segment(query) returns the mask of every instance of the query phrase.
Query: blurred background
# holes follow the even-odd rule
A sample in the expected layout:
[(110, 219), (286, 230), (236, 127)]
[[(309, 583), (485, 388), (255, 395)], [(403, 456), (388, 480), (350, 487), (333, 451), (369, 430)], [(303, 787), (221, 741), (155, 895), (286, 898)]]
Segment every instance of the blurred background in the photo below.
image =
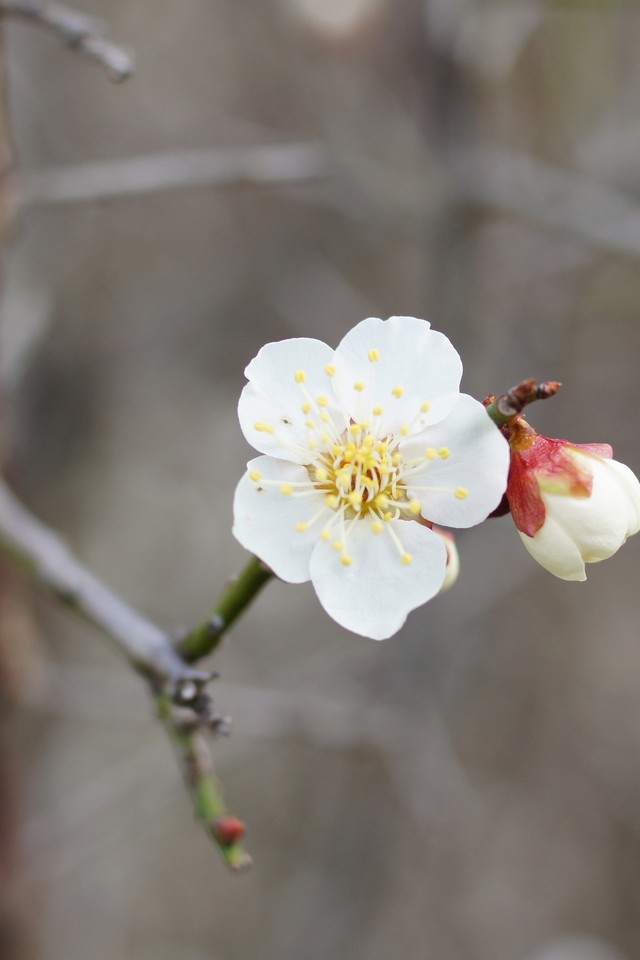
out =
[[(612, 443), (617, 457), (640, 472), (636, 405), (640, 348), (640, 6), (635, 2), (423, 0), (88, 0), (82, 8), (109, 21), (111, 36), (136, 49), (138, 74), (120, 87), (36, 27), (12, 22), (5, 31), (13, 138), (25, 198), (4, 256), (0, 357), (4, 401), (1, 442), (12, 481), (36, 513), (59, 530), (104, 580), (165, 627), (194, 623), (246, 557), (230, 533), (233, 489), (251, 455), (235, 420), (244, 367), (266, 340), (313, 336), (334, 344), (364, 316), (421, 315), (452, 339), (466, 364), (463, 388), (480, 399), (528, 377), (563, 380), (561, 395), (530, 410), (535, 427), (553, 436)], [(640, 537), (590, 572), (588, 584), (563, 583), (539, 568), (525, 552), (508, 517), (458, 536), (462, 568), (457, 588), (414, 613), (400, 634), (382, 645), (345, 633), (323, 613), (310, 586), (271, 585), (215, 656), (217, 706), (234, 717), (234, 735), (214, 748), (230, 809), (247, 821), (254, 872), (230, 877), (194, 819), (171, 753), (139, 682), (94, 632), (43, 600), (5, 564), (0, 602), (3, 696), (0, 748), (0, 923), (3, 960), (377, 960), (393, 955), (441, 960), (633, 960), (640, 955), (640, 646), (638, 639)]]

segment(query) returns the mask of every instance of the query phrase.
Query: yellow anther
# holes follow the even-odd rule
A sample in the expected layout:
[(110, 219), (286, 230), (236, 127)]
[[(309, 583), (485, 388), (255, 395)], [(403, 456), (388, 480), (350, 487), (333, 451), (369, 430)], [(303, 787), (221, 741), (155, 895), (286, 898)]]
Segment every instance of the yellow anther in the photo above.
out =
[(336, 369), (335, 365), (331, 364), (327, 364), (325, 368), (325, 372), (328, 376), (332, 377), (336, 374)]
[(354, 423), (350, 425), (349, 429), (351, 434), (354, 435), (358, 434), (362, 429), (362, 425), (361, 425), (357, 423)]
[(331, 538), (331, 533), (328, 529), (324, 529), (321, 534), (321, 539), (326, 542), (329, 542)]
[(374, 416), (382, 416), (383, 414), (383, 408), (380, 406), (376, 406), (372, 411)]
[(470, 495), (467, 489), (463, 487), (457, 487), (454, 493), (455, 497), (460, 500), (464, 500)]
[(330, 422), (330, 418), (328, 414), (324, 412), (320, 413), (319, 417), (321, 421), (322, 422), (326, 424)]
[(302, 533), (307, 531), (309, 526), (308, 523), (304, 522), (298, 522), (295, 527), (296, 531)]
[(358, 491), (352, 491), (347, 498), (350, 503), (355, 506), (358, 506), (362, 504), (362, 493)]
[(317, 403), (319, 407), (327, 407), (329, 402), (327, 397), (323, 395), (317, 397)]
[(373, 348), (368, 351), (368, 358), (370, 362), (375, 362), (380, 360), (380, 354), (378, 350)]
[(416, 516), (420, 514), (421, 510), (421, 506), (420, 502), (416, 500), (412, 500), (409, 504), (409, 510), (412, 515)]
[(397, 386), (393, 388), (391, 392), (393, 396), (397, 398), (401, 398), (404, 394), (404, 388), (401, 386)]
[(315, 429), (316, 427), (316, 423), (312, 420), (310, 419), (306, 421), (306, 424), (307, 428), (311, 429)]
[(341, 563), (345, 566), (349, 567), (348, 566), (352, 565), (353, 561), (352, 558), (345, 554), (341, 556)]
[(259, 422), (254, 423), (254, 429), (259, 432), (264, 432), (269, 434), (273, 434), (274, 430), (272, 426), (265, 423), (261, 421), (257, 421)]
[(413, 556), (409, 553), (405, 552), (402, 556), (402, 561), (403, 565), (410, 566), (413, 561)]
[(315, 472), (316, 479), (320, 480), (322, 482), (328, 479), (328, 471), (322, 467), (318, 467)]
[(409, 435), (410, 431), (410, 427), (407, 425), (403, 425), (400, 430), (400, 434), (405, 437)]
[(372, 528), (373, 533), (377, 535), (378, 534), (382, 533), (383, 529), (383, 524), (378, 521), (377, 521), (373, 523)]
[(385, 513), (384, 512), (383, 519), (385, 522), (389, 522), (392, 518), (393, 514), (389, 511)]
[(389, 504), (389, 498), (384, 494), (378, 494), (374, 502), (374, 506), (379, 509), (386, 510)]
[(313, 438), (309, 438), (307, 442), (309, 449), (313, 450), (317, 449), (318, 443), (316, 439), (312, 437)]
[(424, 456), (426, 460), (434, 460), (438, 458), (438, 452), (433, 448), (430, 447), (426, 449)]
[(259, 482), (261, 478), (261, 473), (257, 470), (252, 470), (250, 473), (250, 479), (254, 482)]
[(372, 448), (375, 442), (374, 437), (370, 434), (368, 434), (364, 439), (363, 443), (364, 447), (368, 448)]
[(344, 449), (341, 445), (337, 444), (334, 444), (331, 451), (334, 457), (338, 457), (342, 455), (344, 451)]
[(393, 455), (392, 460), (392, 462), (394, 466), (398, 466), (402, 461), (402, 455), (398, 452), (397, 452)]
[(376, 445), (377, 452), (381, 455), (385, 453), (388, 447), (388, 441), (379, 441)]
[(338, 503), (338, 499), (335, 495), (329, 494), (325, 500), (326, 506), (331, 509), (335, 509)]
[(363, 392), (365, 388), (365, 384), (361, 381), (358, 381), (354, 383), (354, 389), (358, 392)]
[(341, 552), (343, 549), (343, 545), (342, 541), (338, 540), (335, 540), (332, 545), (334, 549), (338, 552)]
[(301, 408), (304, 415), (308, 415), (312, 408), (312, 404), (307, 401), (306, 401), (302, 404)]
[(424, 403), (423, 403), (420, 409), (421, 409), (421, 413), (428, 413), (431, 407), (430, 403), (426, 402)]
[(306, 380), (306, 374), (304, 370), (297, 370), (295, 373), (295, 383), (304, 383)]
[(328, 443), (329, 439), (329, 437), (327, 433), (323, 433), (321, 436), (321, 442), (324, 446)]
[(280, 492), (285, 495), (290, 495), (293, 493), (293, 489), (291, 485), (289, 484), (284, 484), (280, 486)]
[(443, 447), (439, 449), (438, 454), (441, 459), (445, 460), (449, 458), (450, 454), (450, 450), (446, 447)]

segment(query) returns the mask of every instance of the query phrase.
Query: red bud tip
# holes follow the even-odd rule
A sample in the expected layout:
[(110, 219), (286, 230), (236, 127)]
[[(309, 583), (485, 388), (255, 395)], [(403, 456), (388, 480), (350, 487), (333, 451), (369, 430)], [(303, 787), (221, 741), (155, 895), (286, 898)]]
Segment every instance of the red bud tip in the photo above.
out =
[(215, 838), (221, 846), (228, 847), (240, 841), (244, 838), (246, 831), (245, 824), (237, 818), (232, 816), (223, 815), (212, 822), (211, 828)]

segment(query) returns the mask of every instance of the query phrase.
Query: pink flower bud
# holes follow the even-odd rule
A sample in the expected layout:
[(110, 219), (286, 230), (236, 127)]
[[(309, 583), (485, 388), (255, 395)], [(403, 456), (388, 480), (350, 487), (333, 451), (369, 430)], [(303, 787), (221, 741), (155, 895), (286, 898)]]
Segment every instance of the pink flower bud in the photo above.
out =
[(527, 550), (545, 569), (565, 580), (586, 580), (585, 563), (596, 562), (612, 556), (629, 536), (640, 531), (640, 482), (628, 467), (612, 459), (612, 448), (605, 444), (576, 444), (539, 435), (527, 422), (520, 418), (510, 426), (511, 462), (507, 492), (507, 498), (514, 521)]

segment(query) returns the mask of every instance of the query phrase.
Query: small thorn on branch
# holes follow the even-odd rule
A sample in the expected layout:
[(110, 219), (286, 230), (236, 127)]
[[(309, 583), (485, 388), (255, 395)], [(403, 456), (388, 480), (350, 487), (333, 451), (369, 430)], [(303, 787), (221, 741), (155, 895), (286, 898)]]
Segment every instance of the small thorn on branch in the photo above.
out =
[(537, 400), (547, 399), (555, 395), (562, 386), (561, 382), (551, 381), (539, 383), (534, 379), (527, 379), (503, 394), (497, 396), (491, 395), (485, 399), (484, 403), (488, 414), (498, 426), (506, 426), (518, 418), (529, 404)]
[(0, 0), (0, 13), (25, 19), (42, 26), (56, 33), (68, 47), (104, 66), (112, 80), (120, 82), (130, 77), (134, 71), (134, 58), (130, 51), (105, 39), (105, 25), (95, 18), (56, 2), (40, 2), (40, 0)]

